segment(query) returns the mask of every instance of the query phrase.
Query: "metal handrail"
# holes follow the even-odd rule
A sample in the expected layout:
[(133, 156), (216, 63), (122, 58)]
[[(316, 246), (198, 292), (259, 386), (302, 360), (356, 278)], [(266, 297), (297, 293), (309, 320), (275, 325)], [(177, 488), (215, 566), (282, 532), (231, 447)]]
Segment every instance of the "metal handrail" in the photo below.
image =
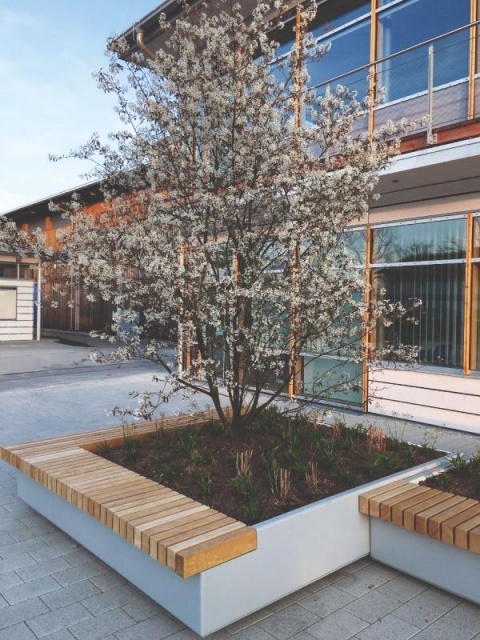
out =
[[(480, 24), (480, 20), (478, 20), (440, 35), (404, 49), (400, 51), (360, 66), (331, 78), (327, 81), (319, 83), (311, 87), (313, 89), (333, 83), (360, 71), (367, 70), (375, 66), (396, 58), (410, 52), (435, 43), (457, 33), (472, 29)], [(328, 42), (328, 36), (322, 37), (322, 39), (326, 38)]]

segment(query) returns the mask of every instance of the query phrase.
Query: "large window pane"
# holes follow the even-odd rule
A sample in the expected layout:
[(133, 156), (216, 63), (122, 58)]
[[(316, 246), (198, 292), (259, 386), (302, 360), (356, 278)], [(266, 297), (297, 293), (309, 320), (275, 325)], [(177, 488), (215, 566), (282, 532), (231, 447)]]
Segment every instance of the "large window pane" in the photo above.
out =
[(404, 319), (394, 321), (391, 326), (385, 327), (380, 323), (377, 332), (377, 343), (379, 347), (396, 346), (401, 344), (420, 347), (419, 359), (421, 363), (455, 367), (461, 367), (463, 360), (463, 329), (465, 268), (464, 264), (439, 264), (435, 265), (396, 267), (373, 270), (374, 280), (374, 287), (378, 296), (385, 290), (385, 298), (393, 302), (400, 301), (406, 308), (410, 307), (414, 299), (422, 299), (422, 305), (414, 311), (415, 323)]
[(390, 263), (461, 259), (465, 259), (466, 225), (466, 218), (453, 219), (395, 226), (387, 226), (374, 229), (373, 238), (373, 263)]
[(472, 343), (471, 347), (472, 359), (472, 369), (476, 370), (480, 370), (480, 263), (475, 263), (473, 266), (473, 285), (472, 308)]
[(304, 374), (303, 386), (305, 395), (313, 395), (318, 398), (356, 405), (360, 405), (362, 401), (362, 364), (332, 358), (312, 358), (304, 357)]
[[(314, 36), (320, 38), (332, 31), (337, 29), (365, 15), (370, 13), (371, 2), (369, 0), (363, 2), (357, 7), (351, 10), (338, 15), (325, 18), (317, 25), (313, 27), (311, 31)], [(319, 17), (321, 17), (329, 7), (320, 8), (319, 13)], [(335, 10), (335, 4), (331, 2), (331, 9)]]
[[(390, 56), (403, 50), (446, 33), (469, 23), (470, 0), (408, 0), (379, 12), (378, 29), (377, 52), (379, 58)], [(379, 69), (379, 84), (384, 88), (386, 101), (390, 101), (427, 90), (428, 84), (428, 47), (422, 47), (390, 59), (382, 64)], [(466, 30), (435, 42), (435, 62), (434, 85), (439, 86), (468, 76), (469, 32)]]
[[(330, 79), (369, 63), (370, 35), (370, 22), (368, 19), (359, 22), (326, 38), (320, 42), (331, 45), (331, 49), (322, 60), (310, 60), (306, 65), (311, 78), (310, 85), (315, 86), (321, 84), (325, 87)], [(335, 83), (345, 85), (357, 92), (359, 99), (365, 98), (368, 86), (367, 80), (368, 70), (363, 70), (355, 74), (351, 74)]]

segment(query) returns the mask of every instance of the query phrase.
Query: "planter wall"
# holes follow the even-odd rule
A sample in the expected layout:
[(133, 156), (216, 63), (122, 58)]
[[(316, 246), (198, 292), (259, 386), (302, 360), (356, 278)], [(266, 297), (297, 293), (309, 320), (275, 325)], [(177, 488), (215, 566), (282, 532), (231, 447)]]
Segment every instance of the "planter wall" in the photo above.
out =
[(370, 550), (370, 520), (358, 512), (358, 495), (397, 480), (415, 480), (425, 477), (447, 465), (446, 459), (439, 459), (314, 503), (257, 525), (257, 550), (224, 563), (185, 580), (161, 565), (84, 512), (78, 509), (22, 473), (18, 474), (19, 495), (26, 502), (113, 568), (200, 635), (205, 636), (369, 554)]
[(471, 552), (430, 538), (377, 519), (371, 518), (371, 557), (376, 560), (417, 578), (460, 596), (475, 603), (480, 605), (480, 555)]

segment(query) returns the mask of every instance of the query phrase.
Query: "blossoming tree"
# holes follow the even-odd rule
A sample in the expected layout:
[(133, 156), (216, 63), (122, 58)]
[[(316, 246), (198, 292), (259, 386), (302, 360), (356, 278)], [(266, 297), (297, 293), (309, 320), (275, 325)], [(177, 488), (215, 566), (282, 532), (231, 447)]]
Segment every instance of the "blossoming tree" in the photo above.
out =
[[(397, 127), (391, 124), (372, 134), (352, 136), (352, 126), (365, 115), (366, 103), (343, 87), (318, 95), (309, 89), (304, 60), (309, 56), (322, 56), (304, 33), (314, 11), (306, 9), (297, 20), (297, 44), (285, 59), (276, 59), (277, 45), (272, 34), (283, 26), (268, 19), (269, 6), (260, 3), (246, 21), (239, 6), (224, 2), (205, 11), (187, 12), (172, 25), (163, 20), (160, 26), (168, 35), (168, 44), (151, 59), (129, 53), (124, 42), (114, 41), (110, 69), (97, 75), (101, 89), (118, 97), (118, 111), (125, 125), (108, 147), (95, 137), (73, 155), (94, 160), (97, 168), (92, 175), (102, 180), (106, 208), (101, 220), (83, 213), (80, 201), (70, 203), (69, 210), (74, 222), (61, 257), (71, 275), (118, 308), (114, 335), (126, 320), (134, 321), (141, 312), (141, 322), (126, 334), (122, 354), (139, 353), (164, 367), (168, 384), (159, 386), (158, 398), (143, 394), (142, 416), (173, 393), (190, 392), (207, 395), (222, 421), (227, 422), (224, 406), (230, 406), (233, 429), (242, 429), (281, 395), (299, 391), (298, 364), (301, 354), (307, 351), (319, 357), (342, 354), (352, 358), (363, 358), (368, 350), (364, 337), (372, 327), (366, 319), (365, 276), (345, 241), (344, 229), (365, 215), (381, 170), (397, 152)], [(166, 327), (173, 328), (179, 345), (177, 362), (169, 362), (157, 337)], [(4, 222), (2, 240), (25, 250), (30, 241)], [(36, 246), (43, 260), (60, 259)], [(395, 304), (388, 309), (389, 316), (405, 311)]]

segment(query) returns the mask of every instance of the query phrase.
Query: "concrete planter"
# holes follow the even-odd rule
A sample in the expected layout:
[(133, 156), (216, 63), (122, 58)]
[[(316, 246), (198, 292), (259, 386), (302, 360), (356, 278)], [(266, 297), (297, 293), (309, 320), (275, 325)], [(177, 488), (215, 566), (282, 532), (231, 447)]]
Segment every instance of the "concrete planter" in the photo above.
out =
[(370, 521), (358, 511), (358, 494), (397, 480), (418, 480), (446, 466), (446, 459), (439, 459), (325, 499), (256, 525), (257, 535), (257, 550), (224, 563), (185, 580), (157, 562), (93, 518), (64, 500), (22, 473), (18, 472), (18, 492), (22, 499), (139, 588), (198, 634), (205, 636), (369, 554), (370, 550)]

